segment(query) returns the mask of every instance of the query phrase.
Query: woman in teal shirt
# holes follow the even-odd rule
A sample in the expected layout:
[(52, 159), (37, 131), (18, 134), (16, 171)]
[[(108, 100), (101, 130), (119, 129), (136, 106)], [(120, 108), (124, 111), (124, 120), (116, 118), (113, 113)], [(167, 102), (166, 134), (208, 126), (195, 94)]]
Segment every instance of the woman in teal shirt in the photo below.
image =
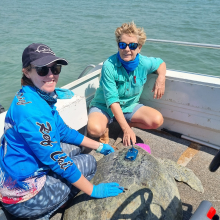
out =
[(143, 90), (144, 85), (147, 79), (147, 75), (155, 71), (158, 75), (153, 90), (154, 94), (154, 98), (160, 99), (163, 95), (165, 90), (165, 83), (166, 65), (163, 59), (143, 56), (139, 53), (146, 40), (146, 35), (143, 28), (137, 28), (133, 22), (131, 23), (125, 23), (115, 31), (116, 39), (118, 46), (118, 53), (113, 55), (106, 60), (103, 65), (101, 74), (100, 85), (96, 92), (95, 96), (90, 105), (88, 124), (88, 133), (94, 137), (100, 137), (101, 135), (100, 141), (107, 143), (108, 141), (108, 125), (115, 119), (116, 119), (123, 131), (123, 142), (125, 146), (130, 145), (130, 139), (134, 143), (136, 143), (136, 136), (130, 127), (137, 127), (143, 129), (155, 129), (159, 127), (163, 124), (163, 117), (160, 112), (153, 108), (139, 104), (139, 99)]

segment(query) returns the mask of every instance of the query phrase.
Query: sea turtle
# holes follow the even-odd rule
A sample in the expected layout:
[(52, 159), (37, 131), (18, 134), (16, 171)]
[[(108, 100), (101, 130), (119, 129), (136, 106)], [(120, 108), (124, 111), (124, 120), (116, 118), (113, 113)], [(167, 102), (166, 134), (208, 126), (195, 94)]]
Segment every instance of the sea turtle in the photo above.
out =
[[(172, 161), (157, 159), (142, 149), (135, 146), (138, 150), (138, 155), (135, 161), (129, 161), (124, 159), (128, 149), (121, 149), (111, 154), (104, 157), (98, 161), (97, 172), (91, 183), (96, 185), (103, 182), (118, 182), (122, 186), (126, 188), (125, 192), (115, 197), (111, 197), (103, 199), (94, 199), (83, 193), (78, 194), (74, 199), (70, 207), (64, 212), (64, 220), (77, 219), (87, 219), (92, 220), (103, 219), (109, 219), (113, 220), (118, 219), (134, 219), (139, 220), (143, 219), (152, 220), (156, 220), (160, 219), (167, 220), (182, 220), (182, 206), (177, 186), (174, 178), (178, 178), (178, 181), (186, 181), (195, 189), (202, 192), (203, 188), (199, 179), (195, 176), (193, 172), (187, 168), (181, 166)], [(191, 179), (193, 179), (193, 184), (191, 184)]]

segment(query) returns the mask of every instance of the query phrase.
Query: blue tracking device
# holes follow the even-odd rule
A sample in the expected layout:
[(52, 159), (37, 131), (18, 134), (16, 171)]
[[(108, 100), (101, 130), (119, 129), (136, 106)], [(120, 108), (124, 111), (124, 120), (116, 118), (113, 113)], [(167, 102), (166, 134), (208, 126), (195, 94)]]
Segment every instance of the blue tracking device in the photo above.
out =
[(131, 140), (132, 147), (128, 150), (128, 151), (125, 157), (125, 159), (132, 161), (134, 161), (136, 159), (138, 152), (138, 150), (133, 147), (133, 144)]

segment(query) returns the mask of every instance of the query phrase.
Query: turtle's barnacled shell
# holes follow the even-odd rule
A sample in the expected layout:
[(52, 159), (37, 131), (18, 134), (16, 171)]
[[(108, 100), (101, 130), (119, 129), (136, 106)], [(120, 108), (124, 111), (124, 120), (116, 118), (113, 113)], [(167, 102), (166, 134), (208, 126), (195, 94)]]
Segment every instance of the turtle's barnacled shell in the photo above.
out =
[(116, 182), (129, 190), (115, 197), (111, 197), (103, 199), (95, 199), (90, 197), (83, 193), (81, 193), (74, 199), (70, 208), (65, 211), (64, 220), (75, 219), (90, 219), (88, 220), (107, 219), (115, 220), (122, 219), (137, 219), (156, 220), (160, 219), (167, 220), (182, 220), (182, 207), (178, 190), (176, 183), (173, 177), (167, 172), (166, 167), (150, 154), (138, 147), (139, 152), (135, 161), (123, 160), (127, 152), (127, 149), (122, 149), (102, 158), (98, 163), (97, 171), (95, 176), (91, 182), (96, 185), (103, 182)]

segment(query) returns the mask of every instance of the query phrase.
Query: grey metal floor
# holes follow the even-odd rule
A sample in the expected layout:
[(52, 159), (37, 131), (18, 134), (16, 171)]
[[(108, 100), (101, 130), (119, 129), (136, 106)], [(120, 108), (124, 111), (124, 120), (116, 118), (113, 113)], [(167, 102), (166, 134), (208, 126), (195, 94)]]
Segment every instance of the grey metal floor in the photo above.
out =
[[(177, 182), (177, 184), (183, 206), (183, 220), (189, 220), (190, 218), (197, 208), (202, 200), (207, 200), (211, 202), (219, 215), (220, 213), (220, 169), (213, 173), (210, 172), (208, 168), (210, 163), (218, 151), (204, 146), (200, 146), (198, 153), (190, 160), (186, 166), (187, 167), (193, 170), (196, 175), (201, 181), (203, 185), (204, 189), (204, 193), (200, 193), (192, 189), (187, 185), (181, 182)], [(151, 153), (154, 157), (159, 158), (165, 158), (170, 159), (177, 162), (180, 157), (190, 146), (191, 142), (183, 139), (177, 138), (163, 132), (150, 130), (144, 130), (133, 128), (133, 130), (136, 134), (137, 138), (137, 143), (144, 143), (149, 145), (151, 149)], [(121, 130), (118, 124), (115, 122), (110, 125), (110, 145), (113, 145), (119, 148), (123, 147), (122, 140), (122, 135)], [(51, 218), (51, 220), (62, 220), (62, 210), (58, 210)], [(2, 218), (0, 213), (0, 220), (13, 219), (12, 216), (8, 215), (7, 218)], [(96, 159), (98, 160), (103, 157), (99, 153), (100, 157)]]

